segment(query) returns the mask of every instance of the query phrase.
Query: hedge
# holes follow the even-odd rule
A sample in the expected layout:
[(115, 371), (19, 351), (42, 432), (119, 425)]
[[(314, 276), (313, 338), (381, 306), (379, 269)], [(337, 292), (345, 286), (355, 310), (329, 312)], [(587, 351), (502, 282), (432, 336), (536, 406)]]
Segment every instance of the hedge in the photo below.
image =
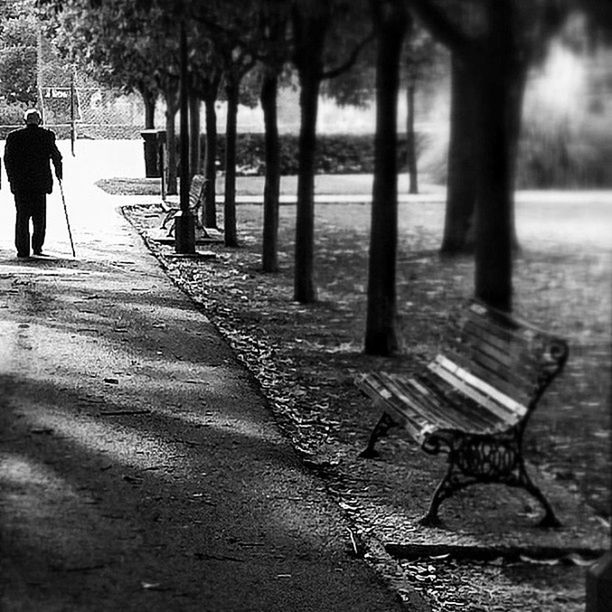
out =
[[(322, 173), (340, 174), (372, 173), (374, 169), (374, 137), (370, 134), (364, 135), (321, 135), (317, 136), (316, 165), (316, 173)], [(258, 133), (238, 134), (236, 155), (238, 175), (261, 175), (265, 171), (264, 134)], [(280, 140), (280, 162), (282, 175), (295, 175), (298, 171), (298, 135), (281, 135)], [(400, 171), (406, 170), (406, 137), (399, 135), (398, 162)], [(221, 170), (225, 169), (225, 135), (219, 134), (217, 142), (217, 159)], [(201, 139), (202, 159), (205, 151), (205, 135)], [(424, 142), (422, 135), (417, 142)]]

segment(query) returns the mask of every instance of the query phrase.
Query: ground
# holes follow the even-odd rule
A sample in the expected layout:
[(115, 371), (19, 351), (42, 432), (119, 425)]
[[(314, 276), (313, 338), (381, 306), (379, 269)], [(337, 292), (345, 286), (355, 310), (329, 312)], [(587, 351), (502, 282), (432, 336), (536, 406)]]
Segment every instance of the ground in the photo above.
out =
[[(92, 176), (142, 176), (139, 143), (78, 143), (75, 161), (65, 147), (67, 197), (79, 259), (72, 260), (59, 196), (51, 196), (50, 250), (59, 252), (56, 262), (16, 261), (10, 241), (10, 224), (2, 225), (2, 334), (14, 344), (0, 343), (0, 355), (12, 370), (3, 372), (0, 474), (11, 486), (1, 488), (2, 527), (28, 544), (9, 563), (11, 592), (24, 609), (200, 609), (202, 597), (240, 596), (237, 586), (254, 563), (253, 583), (270, 587), (269, 595), (298, 596), (287, 580), (312, 590), (311, 572), (343, 582), (349, 593), (383, 597), (363, 560), (400, 595), (411, 612), (423, 598), (430, 610), (576, 611), (584, 609), (584, 572), (593, 551), (609, 545), (609, 456), (610, 286), (612, 213), (609, 194), (518, 193), (518, 227), (522, 248), (515, 265), (516, 310), (523, 316), (568, 337), (572, 351), (567, 369), (546, 395), (529, 430), (526, 455), (566, 525), (549, 533), (534, 527), (539, 511), (528, 497), (501, 487), (474, 489), (442, 506), (446, 530), (420, 528), (417, 524), (444, 463), (423, 454), (400, 432), (380, 443), (380, 459), (366, 462), (357, 457), (379, 415), (353, 387), (353, 374), (373, 368), (403, 368), (436, 350), (449, 313), (471, 294), (473, 265), (470, 259), (440, 260), (437, 254), (443, 214), (439, 188), (402, 202), (398, 289), (402, 353), (386, 360), (363, 356), (368, 214), (367, 195), (372, 177), (317, 177), (317, 193), (325, 193), (332, 182), (348, 202), (317, 205), (316, 280), (319, 302), (306, 306), (292, 301), (293, 205), (281, 207), (281, 272), (270, 276), (260, 273), (261, 205), (244, 203), (237, 208), (241, 247), (203, 246), (218, 255), (213, 261), (173, 258), (173, 247), (159, 242), (159, 182), (129, 178), (104, 183), (105, 188), (149, 197), (100, 198), (90, 190)], [(119, 204), (161, 264), (145, 253), (138, 235), (112, 208)], [(261, 194), (260, 178), (239, 183), (240, 195)], [(211, 594), (202, 573), (219, 577)], [(393, 609), (394, 602), (376, 606), (360, 601), (364, 609)], [(297, 550), (299, 572), (285, 567)], [(419, 557), (401, 558), (420, 546), (426, 549)], [(292, 192), (296, 178), (286, 177), (283, 189)], [(263, 530), (248, 521), (256, 515), (264, 518)], [(273, 585), (260, 581), (260, 572), (274, 576)], [(170, 287), (166, 274), (187, 296)], [(545, 544), (556, 554), (538, 554)], [(323, 514), (334, 518), (321, 529)], [(111, 224), (114, 248), (105, 233)], [(3, 539), (2, 571), (8, 549)], [(103, 608), (114, 596), (117, 606)]]
[[(416, 201), (400, 205), (400, 244), (398, 260), (398, 299), (401, 354), (389, 359), (366, 357), (362, 352), (365, 306), (369, 208), (361, 204), (322, 204), (317, 206), (315, 267), (319, 301), (309, 306), (292, 302), (293, 206), (281, 207), (280, 252), (281, 271), (267, 276), (260, 272), (261, 206), (244, 204), (237, 209), (241, 248), (230, 250), (219, 244), (207, 244), (205, 248), (216, 253), (216, 260), (173, 259), (171, 247), (156, 242), (159, 210), (154, 206), (132, 207), (125, 211), (175, 282), (203, 308), (262, 386), (282, 427), (308, 463), (326, 477), (348, 514), (376, 491), (367, 474), (386, 472), (384, 487), (403, 487), (401, 461), (409, 460), (418, 474), (421, 459), (407, 440), (398, 435), (381, 444), (382, 458), (377, 467), (363, 468), (354, 460), (377, 417), (351, 383), (355, 374), (373, 368), (396, 369), (407, 367), (414, 358), (431, 355), (443, 340), (443, 330), (450, 313), (471, 294), (473, 263), (469, 257), (441, 261), (437, 252), (443, 215), (440, 202)], [(565, 372), (543, 399), (527, 432), (526, 455), (550, 481), (586, 500), (598, 526), (609, 529), (610, 511), (610, 425), (609, 420), (611, 348), (609, 231), (612, 226), (609, 207), (599, 200), (577, 202), (553, 195), (519, 199), (517, 218), (522, 249), (515, 258), (515, 310), (536, 324), (564, 335), (570, 342), (571, 357)], [(583, 570), (549, 560), (548, 565), (464, 562), (440, 559), (423, 563), (405, 562), (406, 579), (429, 596), (433, 609), (499, 609), (578, 610), (583, 603)], [(533, 516), (534, 508), (527, 503), (521, 515)]]

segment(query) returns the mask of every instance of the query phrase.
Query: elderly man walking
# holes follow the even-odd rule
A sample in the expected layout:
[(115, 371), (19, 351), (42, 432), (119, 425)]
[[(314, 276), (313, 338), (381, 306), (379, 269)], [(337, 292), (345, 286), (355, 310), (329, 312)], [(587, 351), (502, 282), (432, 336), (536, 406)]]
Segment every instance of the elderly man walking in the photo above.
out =
[(32, 223), (31, 248), (35, 255), (41, 255), (45, 238), (46, 224), (46, 194), (51, 194), (53, 183), (50, 162), (53, 162), (56, 178), (62, 180), (62, 156), (56, 145), (54, 132), (41, 127), (41, 115), (36, 109), (30, 109), (24, 115), (26, 127), (11, 132), (7, 137), (4, 156), (5, 169), (15, 201), (16, 211), (15, 234), (15, 244), (18, 257), (30, 257), (30, 219)]

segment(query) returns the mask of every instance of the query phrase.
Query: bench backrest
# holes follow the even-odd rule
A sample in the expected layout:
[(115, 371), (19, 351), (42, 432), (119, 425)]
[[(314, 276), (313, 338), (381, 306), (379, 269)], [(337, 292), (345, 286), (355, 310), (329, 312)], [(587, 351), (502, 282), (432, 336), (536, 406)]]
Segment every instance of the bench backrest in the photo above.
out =
[(545, 389), (562, 370), (568, 355), (568, 346), (565, 340), (476, 301), (471, 301), (460, 314), (450, 335), (449, 350), (440, 355), (429, 365), (430, 369), (446, 379), (462, 391), (464, 386), (476, 401), (499, 413), (500, 418), (510, 423), (524, 418), (536, 404)]
[(201, 201), (203, 196), (204, 188), (206, 183), (206, 179), (203, 175), (195, 174), (192, 179), (189, 194), (189, 206), (192, 210), (197, 208), (201, 205)]

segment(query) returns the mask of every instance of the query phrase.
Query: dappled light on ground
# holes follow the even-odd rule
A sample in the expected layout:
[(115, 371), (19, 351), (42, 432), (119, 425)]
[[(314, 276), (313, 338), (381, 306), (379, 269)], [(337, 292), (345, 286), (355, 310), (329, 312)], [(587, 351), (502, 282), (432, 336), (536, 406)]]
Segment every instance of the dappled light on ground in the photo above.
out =
[[(123, 259), (105, 253), (124, 247), (106, 236), (68, 271), (60, 260), (14, 265), (9, 257), (1, 263), (2, 319), (0, 326), (0, 502), (3, 576), (9, 581), (2, 604), (34, 610), (86, 609), (96, 602), (106, 609), (200, 609), (202, 601), (216, 609), (242, 609), (246, 600), (262, 609), (273, 608), (279, 600), (289, 610), (308, 600), (314, 609), (350, 605), (354, 610), (371, 598), (368, 609), (396, 607), (389, 592), (381, 588), (370, 567), (355, 564), (345, 551), (346, 532), (339, 512), (298, 460), (286, 439), (279, 433), (251, 377), (238, 365), (232, 352), (194, 305), (168, 281), (149, 254), (139, 244)], [(314, 579), (326, 588), (310, 592), (304, 587)], [(292, 583), (289, 592), (283, 588), (279, 576)]]

